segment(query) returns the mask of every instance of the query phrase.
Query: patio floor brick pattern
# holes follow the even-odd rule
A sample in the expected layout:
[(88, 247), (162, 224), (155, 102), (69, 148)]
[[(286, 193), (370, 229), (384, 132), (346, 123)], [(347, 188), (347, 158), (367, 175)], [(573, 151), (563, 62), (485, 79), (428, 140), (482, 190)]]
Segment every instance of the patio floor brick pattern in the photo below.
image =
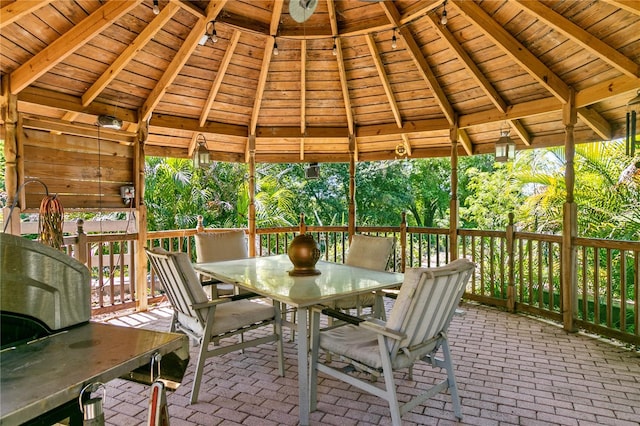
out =
[[(568, 334), (555, 324), (474, 304), (462, 303), (462, 314), (455, 316), (448, 333), (453, 354), (464, 419), (459, 423), (454, 416), (449, 394), (439, 394), (403, 416), (403, 425), (553, 425), (640, 425), (640, 353), (608, 341), (580, 333)], [(297, 365), (296, 344), (289, 340), (289, 330), (285, 328), (285, 378), (278, 377), (275, 346), (271, 344), (246, 349), (244, 354), (234, 353), (211, 359), (205, 368), (198, 404), (189, 405), (189, 396), (196, 356), (195, 347), (191, 347), (192, 359), (182, 384), (176, 392), (166, 392), (172, 426), (193, 425), (294, 425), (298, 424)], [(389, 425), (391, 421), (386, 402), (343, 383), (319, 375), (318, 409), (311, 413), (311, 424), (316, 425)], [(117, 379), (107, 383), (107, 396), (104, 403), (106, 423), (119, 426), (144, 425), (147, 419), (149, 386)], [(148, 311), (104, 319), (107, 323), (167, 331), (172, 310), (166, 304)], [(418, 364), (414, 370), (414, 382), (401, 373), (396, 376), (401, 401), (442, 376), (437, 369)]]

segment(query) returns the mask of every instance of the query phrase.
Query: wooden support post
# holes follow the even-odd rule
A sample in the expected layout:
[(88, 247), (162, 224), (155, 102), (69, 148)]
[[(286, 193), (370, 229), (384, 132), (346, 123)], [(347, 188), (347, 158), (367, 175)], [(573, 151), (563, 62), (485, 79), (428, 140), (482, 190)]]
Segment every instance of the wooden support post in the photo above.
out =
[(249, 257), (255, 257), (256, 253), (256, 243), (257, 233), (255, 199), (255, 175), (256, 171), (255, 156), (255, 135), (250, 135), (248, 142), (249, 177), (248, 188), (249, 203), (248, 210), (248, 225)]
[(457, 238), (458, 222), (458, 202), (459, 202), (457, 193), (458, 179), (457, 171), (458, 167), (458, 125), (453, 125), (450, 130), (451, 152), (451, 187), (450, 210), (450, 219), (449, 236), (450, 244), (449, 251), (450, 261), (456, 260), (458, 257), (458, 242)]
[[(20, 160), (17, 133), (18, 112), (17, 109), (17, 96), (10, 93), (9, 76), (6, 75), (2, 77), (1, 85), (0, 110), (0, 118), (4, 124), (4, 130), (5, 139), (4, 144), (5, 166), (5, 186), (8, 196), (6, 206), (12, 206), (19, 195), (17, 191), (20, 184), (20, 180), (18, 162)], [(20, 213), (24, 206), (19, 202), (9, 219), (10, 207), (3, 208), (3, 226), (8, 234), (21, 235), (20, 220)], [(8, 219), (10, 223), (5, 223)]]
[(145, 159), (145, 144), (148, 137), (148, 122), (145, 121), (138, 124), (138, 129), (137, 138), (135, 146), (134, 165), (134, 173), (136, 184), (136, 190), (134, 196), (135, 204), (137, 211), (137, 221), (138, 237), (135, 243), (135, 262), (133, 266), (134, 270), (129, 272), (131, 279), (136, 279), (131, 284), (131, 289), (135, 288), (136, 311), (146, 311), (148, 307), (147, 280), (147, 257), (144, 249), (147, 247), (147, 210), (144, 201), (145, 181), (144, 177)]
[(572, 89), (569, 102), (563, 106), (563, 124), (565, 128), (565, 152), (566, 164), (565, 169), (566, 201), (563, 207), (563, 224), (561, 261), (562, 265), (561, 284), (561, 307), (564, 330), (571, 332), (577, 332), (575, 321), (577, 317), (577, 272), (576, 251), (574, 240), (577, 235), (577, 209), (574, 199), (575, 174), (574, 169), (575, 146), (574, 139), (574, 129), (577, 119), (577, 111), (575, 105), (575, 94)]
[(403, 274), (406, 270), (406, 266), (407, 238), (407, 229), (406, 216), (406, 212), (402, 212), (400, 229), (401, 229), (400, 241), (401, 243), (401, 263), (400, 267)]
[(356, 204), (355, 199), (356, 185), (355, 180), (356, 168), (356, 164), (355, 160), (356, 156), (355, 135), (351, 135), (349, 138), (349, 191), (348, 214), (348, 226), (349, 242), (351, 242), (351, 236), (355, 234), (356, 230)]
[(508, 275), (507, 290), (507, 308), (510, 313), (515, 311), (516, 292), (515, 289), (515, 283), (514, 244), (515, 239), (514, 218), (514, 213), (510, 212), (508, 216), (509, 223), (506, 230), (507, 261), (507, 271)]

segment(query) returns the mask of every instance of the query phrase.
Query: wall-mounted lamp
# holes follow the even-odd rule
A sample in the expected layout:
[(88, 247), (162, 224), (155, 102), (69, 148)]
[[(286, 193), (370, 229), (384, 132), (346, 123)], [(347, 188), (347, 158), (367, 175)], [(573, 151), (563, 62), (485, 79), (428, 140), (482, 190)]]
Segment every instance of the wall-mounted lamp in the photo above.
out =
[(194, 168), (203, 168), (210, 163), (210, 155), (206, 145), (207, 141), (204, 135), (200, 133), (196, 138), (197, 147), (194, 151), (193, 162)]
[(515, 158), (515, 142), (509, 137), (510, 131), (508, 124), (500, 127), (500, 137), (495, 145), (495, 162), (506, 162)]
[(640, 112), (640, 89), (636, 96), (627, 103), (626, 124), (626, 136), (625, 140), (626, 154), (632, 157), (635, 156), (636, 149), (640, 150), (640, 139), (637, 138), (637, 117)]

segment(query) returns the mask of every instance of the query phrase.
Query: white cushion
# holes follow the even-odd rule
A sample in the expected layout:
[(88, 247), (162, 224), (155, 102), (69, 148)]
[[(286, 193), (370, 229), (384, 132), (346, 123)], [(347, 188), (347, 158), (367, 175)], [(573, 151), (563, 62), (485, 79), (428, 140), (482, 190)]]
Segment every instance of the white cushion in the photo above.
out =
[(197, 263), (231, 260), (239, 259), (248, 257), (248, 247), (245, 232), (241, 230), (236, 231), (232, 231), (216, 233), (198, 233), (195, 235), (196, 251), (196, 259)]

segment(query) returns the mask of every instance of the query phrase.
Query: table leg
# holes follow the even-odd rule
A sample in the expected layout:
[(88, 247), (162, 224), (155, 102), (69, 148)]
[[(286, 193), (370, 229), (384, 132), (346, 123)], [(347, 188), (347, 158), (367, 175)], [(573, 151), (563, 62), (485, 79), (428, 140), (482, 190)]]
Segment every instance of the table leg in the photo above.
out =
[(298, 337), (297, 341), (298, 347), (298, 371), (299, 393), (299, 413), (300, 425), (304, 426), (309, 425), (310, 400), (309, 395), (309, 365), (308, 354), (309, 350), (308, 329), (308, 307), (298, 309)]

